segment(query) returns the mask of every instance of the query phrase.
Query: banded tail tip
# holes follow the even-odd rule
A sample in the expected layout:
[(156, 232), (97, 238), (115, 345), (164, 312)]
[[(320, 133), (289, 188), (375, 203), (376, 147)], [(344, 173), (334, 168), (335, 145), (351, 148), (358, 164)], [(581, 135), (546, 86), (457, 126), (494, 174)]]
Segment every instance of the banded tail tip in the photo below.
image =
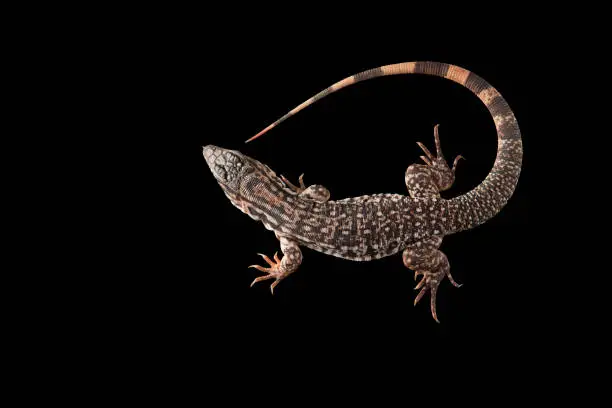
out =
[(250, 138), (245, 141), (245, 144), (250, 142), (259, 137), (261, 135), (259, 134), (256, 135)]
[(270, 125), (258, 133), (254, 136), (245, 141), (245, 143), (248, 143), (254, 140), (262, 135), (271, 129), (276, 125), (273, 124), (271, 125)]

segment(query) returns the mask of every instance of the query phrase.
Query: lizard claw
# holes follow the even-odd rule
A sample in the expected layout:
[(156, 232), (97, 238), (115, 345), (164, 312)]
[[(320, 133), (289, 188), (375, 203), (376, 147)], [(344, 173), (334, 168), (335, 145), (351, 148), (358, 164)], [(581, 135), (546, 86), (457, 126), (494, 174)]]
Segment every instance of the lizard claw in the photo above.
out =
[(434, 128), (434, 135), (436, 150), (436, 155), (432, 154), (423, 143), (417, 141), (417, 145), (422, 149), (426, 156), (420, 156), (425, 163), (430, 166), (436, 166), (437, 162), (442, 161), (445, 166), (446, 164), (441, 148), (439, 136), (439, 123)]
[(415, 290), (420, 289), (420, 291), (417, 295), (414, 301), (414, 306), (421, 300), (428, 290), (430, 291), (430, 305), (433, 318), (435, 319), (437, 323), (441, 323), (440, 322), (437, 316), (436, 307), (436, 297), (437, 291), (440, 281), (437, 279), (439, 275), (425, 272), (422, 279), (419, 283), (415, 288)]
[(275, 281), (271, 284), (270, 288), (273, 295), (274, 293), (274, 289), (278, 284), (284, 277), (284, 274), (282, 269), (281, 260), (278, 256), (278, 252), (276, 252), (273, 257), (273, 260), (267, 256), (263, 254), (259, 254), (270, 267), (265, 267), (258, 265), (250, 265), (249, 268), (253, 268), (266, 273), (266, 275), (255, 278), (249, 287), (253, 287), (253, 285), (264, 280), (275, 279)]
[(425, 271), (421, 272), (415, 272), (415, 281), (418, 274), (423, 275), (421, 280), (414, 289), (420, 291), (417, 295), (414, 301), (415, 306), (429, 290), (430, 294), (430, 305), (432, 316), (439, 324), (440, 322), (437, 316), (436, 307), (436, 297), (438, 288), (441, 281), (446, 277), (448, 277), (450, 282), (456, 287), (461, 287), (462, 285), (457, 283), (452, 277), (449, 270), (439, 270), (436, 272)]
[[(425, 156), (422, 156), (421, 154), (420, 158), (429, 166), (433, 166), (433, 165), (430, 159)], [(424, 148), (424, 146), (420, 146), (423, 148)]]
[(454, 174), (455, 173), (457, 164), (460, 159), (467, 160), (462, 155), (458, 155), (454, 160), (453, 165), (451, 170)]

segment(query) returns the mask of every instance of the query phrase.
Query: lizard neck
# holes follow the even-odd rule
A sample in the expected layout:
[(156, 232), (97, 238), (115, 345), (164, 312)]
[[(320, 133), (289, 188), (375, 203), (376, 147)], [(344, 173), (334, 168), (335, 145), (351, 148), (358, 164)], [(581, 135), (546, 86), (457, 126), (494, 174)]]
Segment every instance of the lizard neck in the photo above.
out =
[(292, 234), (296, 229), (296, 225), (301, 218), (309, 211), (313, 204), (308, 201), (299, 198), (297, 194), (289, 190), (278, 180), (257, 172), (253, 172), (241, 182), (239, 194), (239, 199), (233, 204), (256, 221), (261, 221), (267, 229), (288, 234)]

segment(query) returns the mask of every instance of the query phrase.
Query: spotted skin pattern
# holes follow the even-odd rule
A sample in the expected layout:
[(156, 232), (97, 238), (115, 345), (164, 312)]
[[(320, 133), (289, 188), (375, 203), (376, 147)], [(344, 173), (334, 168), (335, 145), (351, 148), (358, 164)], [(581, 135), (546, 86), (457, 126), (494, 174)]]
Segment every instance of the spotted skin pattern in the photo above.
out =
[(402, 259), (406, 267), (415, 271), (415, 279), (422, 277), (416, 288), (420, 290), (415, 299), (415, 305), (426, 293), (430, 292), (430, 308), (434, 319), (439, 322), (436, 311), (436, 295), (439, 284), (446, 276), (454, 286), (460, 286), (452, 278), (447, 257), (439, 248), (444, 236), (476, 227), (500, 212), (512, 195), (518, 181), (522, 159), (522, 145), (519, 127), (513, 112), (498, 91), (477, 75), (457, 66), (435, 62), (409, 62), (384, 66), (365, 71), (339, 81), (298, 106), (246, 142), (253, 140), (313, 103), (338, 90), (361, 81), (383, 76), (403, 74), (423, 74), (447, 78), (464, 86), (473, 93), (487, 106), (496, 126), (498, 141), (497, 156), (491, 171), (480, 185), (463, 195), (449, 199), (442, 198), (439, 193), (451, 187), (460, 155), (450, 167), (443, 156), (437, 125), (434, 130), (435, 155), (419, 142), (425, 154), (421, 158), (425, 164), (415, 164), (408, 167), (405, 177), (409, 195), (375, 194), (332, 201), (328, 189), (319, 185), (305, 186), (302, 174), (297, 187), (282, 176), (277, 176), (269, 167), (237, 151), (227, 150), (211, 145), (203, 147), (203, 155), (217, 181), (233, 205), (274, 232), (281, 243), (282, 258), (262, 256), (268, 267), (250, 266), (267, 274), (257, 278), (252, 284), (272, 278), (271, 291), (283, 279), (295, 271), (302, 261), (301, 245), (333, 256), (356, 261), (369, 261), (402, 252)]

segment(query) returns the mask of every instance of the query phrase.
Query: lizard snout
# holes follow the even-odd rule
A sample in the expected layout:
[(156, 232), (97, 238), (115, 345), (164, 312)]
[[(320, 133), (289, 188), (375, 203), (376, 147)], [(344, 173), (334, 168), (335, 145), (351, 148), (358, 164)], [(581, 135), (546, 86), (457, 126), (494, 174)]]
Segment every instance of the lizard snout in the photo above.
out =
[(203, 147), (203, 154), (206, 161), (210, 168), (214, 163), (216, 158), (220, 156), (222, 152), (220, 151), (224, 150), (219, 148), (216, 146), (212, 145), (208, 145)]

